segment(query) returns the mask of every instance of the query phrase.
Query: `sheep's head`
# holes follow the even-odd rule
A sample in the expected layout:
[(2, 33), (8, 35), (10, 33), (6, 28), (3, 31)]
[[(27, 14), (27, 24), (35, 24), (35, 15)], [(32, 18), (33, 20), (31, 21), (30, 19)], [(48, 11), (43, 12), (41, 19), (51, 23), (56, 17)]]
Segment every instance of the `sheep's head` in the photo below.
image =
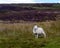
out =
[(34, 28), (38, 28), (37, 24), (36, 26), (35, 24)]
[(39, 26), (35, 25), (34, 28), (33, 28), (35, 32), (36, 32), (36, 31), (38, 27)]

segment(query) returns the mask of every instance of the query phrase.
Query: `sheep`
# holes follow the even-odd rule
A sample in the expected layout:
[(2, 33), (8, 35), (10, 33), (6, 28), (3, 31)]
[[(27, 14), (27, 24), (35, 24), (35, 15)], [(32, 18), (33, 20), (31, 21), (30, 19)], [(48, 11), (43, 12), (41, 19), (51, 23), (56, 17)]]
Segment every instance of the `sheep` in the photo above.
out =
[(38, 39), (39, 35), (43, 35), (44, 37), (45, 38), (46, 38), (46, 34), (43, 29), (44, 28), (38, 27), (36, 24), (33, 28), (33, 33), (35, 36), (36, 39), (37, 37)]

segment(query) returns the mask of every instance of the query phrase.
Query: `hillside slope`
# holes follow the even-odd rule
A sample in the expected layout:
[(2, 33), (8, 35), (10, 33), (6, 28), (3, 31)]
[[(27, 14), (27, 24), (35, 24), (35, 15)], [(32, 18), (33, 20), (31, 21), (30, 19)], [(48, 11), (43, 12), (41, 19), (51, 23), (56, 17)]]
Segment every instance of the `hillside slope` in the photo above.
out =
[[(56, 8), (55, 6), (57, 6), (56, 4), (0, 4), (0, 20), (3, 20), (3, 21), (16, 21), (16, 20), (22, 20), (22, 21), (45, 21), (47, 20), (50, 21), (50, 20), (54, 20), (54, 21), (60, 19), (60, 9), (58, 7)], [(57, 4), (60, 5), (60, 4)], [(55, 6), (54, 5), (55, 5)], [(54, 8), (55, 7), (55, 8)]]

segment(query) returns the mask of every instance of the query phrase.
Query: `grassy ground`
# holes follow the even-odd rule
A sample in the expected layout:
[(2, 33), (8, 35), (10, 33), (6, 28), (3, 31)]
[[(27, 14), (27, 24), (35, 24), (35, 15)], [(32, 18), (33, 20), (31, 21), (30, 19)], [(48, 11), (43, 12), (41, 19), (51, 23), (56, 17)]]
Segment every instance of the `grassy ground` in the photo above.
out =
[[(26, 24), (22, 23), (8, 24), (6, 24), (0, 23), (0, 48), (60, 48), (60, 21), (53, 21), (55, 22), (52, 21), (50, 22), (42, 22), (28, 23), (24, 23)], [(35, 24), (36, 24), (41, 27), (43, 27), (47, 35), (47, 38), (46, 39), (42, 38), (37, 39), (33, 37), (35, 36), (32, 34), (32, 29), (34, 25)]]

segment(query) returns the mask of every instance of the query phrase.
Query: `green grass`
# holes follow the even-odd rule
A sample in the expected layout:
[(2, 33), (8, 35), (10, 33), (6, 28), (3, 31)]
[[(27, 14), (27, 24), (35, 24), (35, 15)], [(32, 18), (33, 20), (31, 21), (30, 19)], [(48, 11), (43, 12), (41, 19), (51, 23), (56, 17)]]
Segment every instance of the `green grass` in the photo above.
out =
[[(28, 23), (24, 23), (26, 24), (22, 23), (8, 24), (6, 24), (0, 23), (0, 28), (3, 30), (0, 30), (0, 48), (60, 48), (60, 21), (52, 21), (50, 22), (42, 22)], [(39, 39), (34, 38), (34, 35), (32, 33), (32, 29), (34, 24), (38, 24), (36, 25), (43, 27), (47, 35), (47, 38), (46, 39), (42, 38), (37, 38)]]

